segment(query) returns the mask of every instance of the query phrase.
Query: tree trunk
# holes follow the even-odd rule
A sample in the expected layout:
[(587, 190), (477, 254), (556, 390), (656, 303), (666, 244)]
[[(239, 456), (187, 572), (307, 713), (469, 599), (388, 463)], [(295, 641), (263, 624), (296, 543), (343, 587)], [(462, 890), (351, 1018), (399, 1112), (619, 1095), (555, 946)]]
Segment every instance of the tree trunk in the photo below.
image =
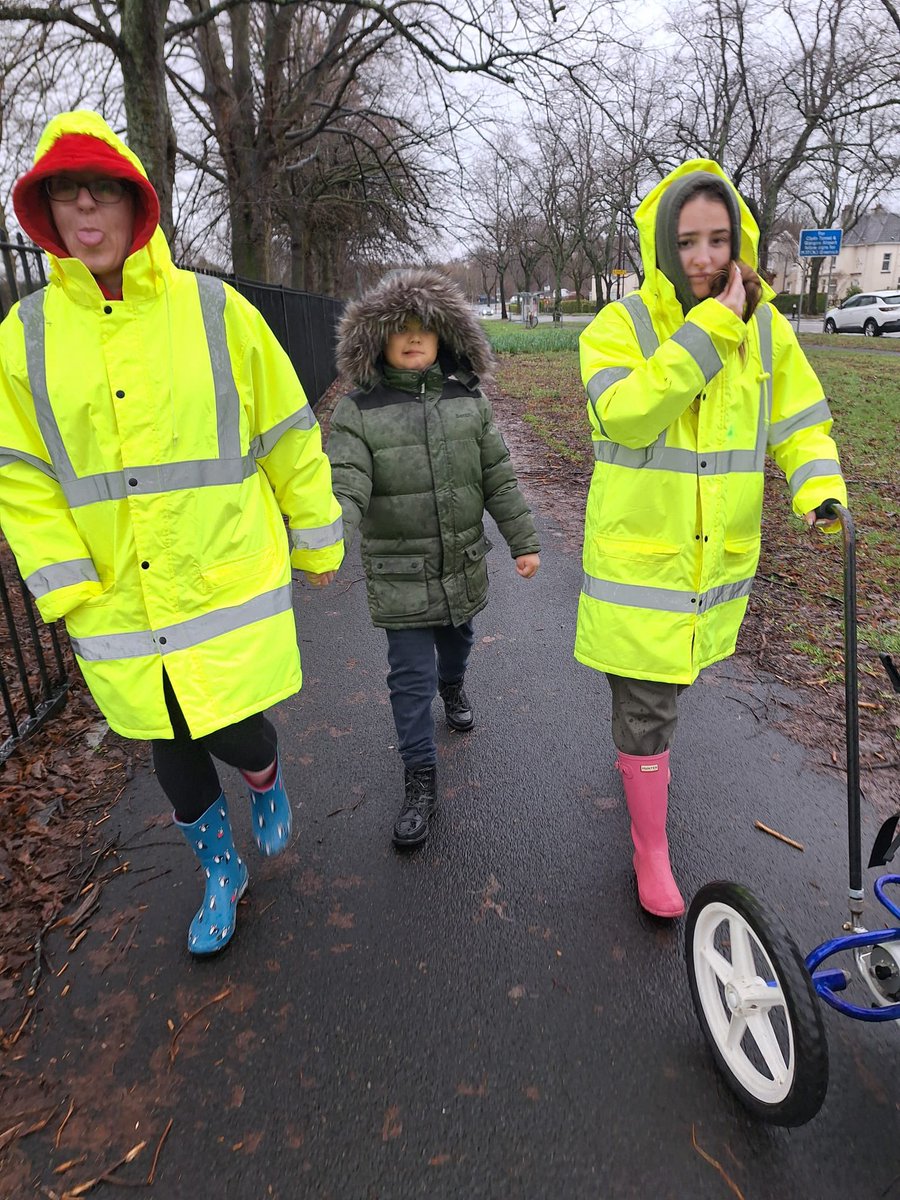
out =
[(822, 258), (815, 257), (810, 260), (810, 266), (809, 285), (807, 297), (807, 306), (808, 314), (812, 316), (816, 316), (816, 304), (819, 287), (819, 282), (821, 270), (824, 262)]
[(317, 291), (321, 294), (332, 296), (335, 290), (334, 277), (334, 257), (330, 239), (323, 239), (318, 257), (319, 261), (319, 275)]
[[(235, 274), (268, 282), (272, 274), (272, 196), (275, 186), (273, 167), (276, 158), (271, 110), (280, 86), (281, 61), (294, 6), (288, 6), (266, 13), (265, 60), (260, 70), (253, 65), (249, 5), (240, 5), (230, 11), (232, 62), (230, 66), (214, 21), (198, 27), (194, 40), (204, 75), (206, 94), (228, 180), (229, 208), (232, 231), (232, 261)], [(255, 109), (254, 88), (262, 86), (266, 103), (258, 118)], [(192, 12), (200, 11), (196, 0), (192, 0)]]
[(291, 287), (300, 290), (308, 290), (307, 275), (307, 267), (309, 252), (309, 236), (305, 222), (299, 221), (295, 224), (292, 224), (290, 229), (291, 245)]
[(121, 61), (129, 146), (141, 160), (159, 196), (161, 212), (160, 223), (168, 239), (173, 233), (172, 203), (176, 156), (176, 139), (167, 97), (164, 55), (164, 31), (168, 0), (121, 0)]

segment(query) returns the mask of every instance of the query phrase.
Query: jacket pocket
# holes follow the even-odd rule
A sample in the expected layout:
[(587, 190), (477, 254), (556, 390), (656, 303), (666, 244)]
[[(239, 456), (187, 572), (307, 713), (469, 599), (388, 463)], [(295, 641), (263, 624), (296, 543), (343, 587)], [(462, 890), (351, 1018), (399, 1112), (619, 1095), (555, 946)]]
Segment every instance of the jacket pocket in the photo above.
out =
[(760, 539), (756, 537), (738, 539), (726, 537), (724, 543), (724, 564), (729, 577), (740, 578), (749, 578), (755, 574), (760, 552)]
[(603, 556), (635, 562), (659, 562), (663, 559), (677, 555), (682, 549), (682, 545), (655, 540), (635, 538), (621, 538), (604, 535), (598, 535), (594, 540), (595, 549)]
[(109, 581), (102, 581), (103, 589), (100, 593), (85, 600), (72, 611), (74, 612), (89, 611), (104, 607), (111, 603), (116, 597), (119, 591), (119, 586), (117, 580), (113, 579)]
[(471, 602), (477, 603), (483, 600), (488, 590), (488, 577), (486, 556), (493, 545), (486, 536), (482, 535), (478, 540), (463, 549), (464, 569), (467, 595)]
[(369, 600), (374, 614), (381, 618), (414, 616), (426, 612), (428, 604), (428, 595), (425, 571), (425, 560), (423, 555), (381, 555), (372, 557), (368, 581)]
[(271, 572), (277, 551), (270, 545), (261, 551), (235, 559), (202, 566), (201, 571), (202, 583), (207, 591), (213, 591), (242, 580), (251, 580), (256, 574), (263, 575)]

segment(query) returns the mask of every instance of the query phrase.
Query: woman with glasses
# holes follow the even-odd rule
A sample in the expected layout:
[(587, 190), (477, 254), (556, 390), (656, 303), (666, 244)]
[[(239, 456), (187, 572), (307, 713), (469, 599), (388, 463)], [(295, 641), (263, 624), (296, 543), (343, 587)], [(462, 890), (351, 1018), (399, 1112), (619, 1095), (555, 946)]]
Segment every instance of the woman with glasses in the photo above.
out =
[(203, 868), (205, 894), (188, 932), (188, 950), (197, 955), (218, 952), (233, 936), (238, 901), (248, 885), (248, 869), (235, 849), (227, 802), (212, 758), (238, 768), (248, 784), (253, 836), (262, 855), (278, 854), (287, 846), (292, 822), (274, 727), (263, 711), (300, 689), (301, 675), (290, 583), (293, 565), (316, 587), (328, 583), (344, 556), (340, 514), (318, 426), (288, 358), (256, 309), (221, 281), (175, 268), (159, 223), (159, 200), (139, 160), (96, 113), (81, 111), (54, 117), (39, 140), (34, 165), (14, 186), (14, 207), (21, 227), (50, 256), (50, 284), (17, 304), (0, 327), (0, 523), (45, 621), (65, 619), (79, 667), (109, 725), (125, 737), (150, 740), (157, 778), (174, 809), (174, 819)]

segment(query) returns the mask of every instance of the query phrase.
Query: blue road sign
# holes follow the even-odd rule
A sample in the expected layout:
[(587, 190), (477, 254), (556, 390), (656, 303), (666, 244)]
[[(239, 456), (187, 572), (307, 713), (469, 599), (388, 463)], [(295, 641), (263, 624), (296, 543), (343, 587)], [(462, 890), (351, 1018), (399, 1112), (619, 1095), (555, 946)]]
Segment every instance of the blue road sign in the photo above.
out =
[(837, 256), (841, 250), (842, 229), (807, 229), (800, 232), (800, 243), (799, 254), (803, 257), (814, 257)]

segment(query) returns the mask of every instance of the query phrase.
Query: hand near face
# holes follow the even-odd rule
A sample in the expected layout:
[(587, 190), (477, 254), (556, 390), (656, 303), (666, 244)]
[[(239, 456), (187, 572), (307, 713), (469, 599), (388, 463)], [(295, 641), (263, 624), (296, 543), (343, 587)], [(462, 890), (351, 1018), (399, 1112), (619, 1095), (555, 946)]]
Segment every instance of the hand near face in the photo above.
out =
[(747, 298), (740, 270), (735, 262), (731, 262), (729, 269), (729, 275), (727, 285), (720, 295), (716, 296), (717, 300), (736, 314), (739, 318), (744, 319), (744, 314)]

